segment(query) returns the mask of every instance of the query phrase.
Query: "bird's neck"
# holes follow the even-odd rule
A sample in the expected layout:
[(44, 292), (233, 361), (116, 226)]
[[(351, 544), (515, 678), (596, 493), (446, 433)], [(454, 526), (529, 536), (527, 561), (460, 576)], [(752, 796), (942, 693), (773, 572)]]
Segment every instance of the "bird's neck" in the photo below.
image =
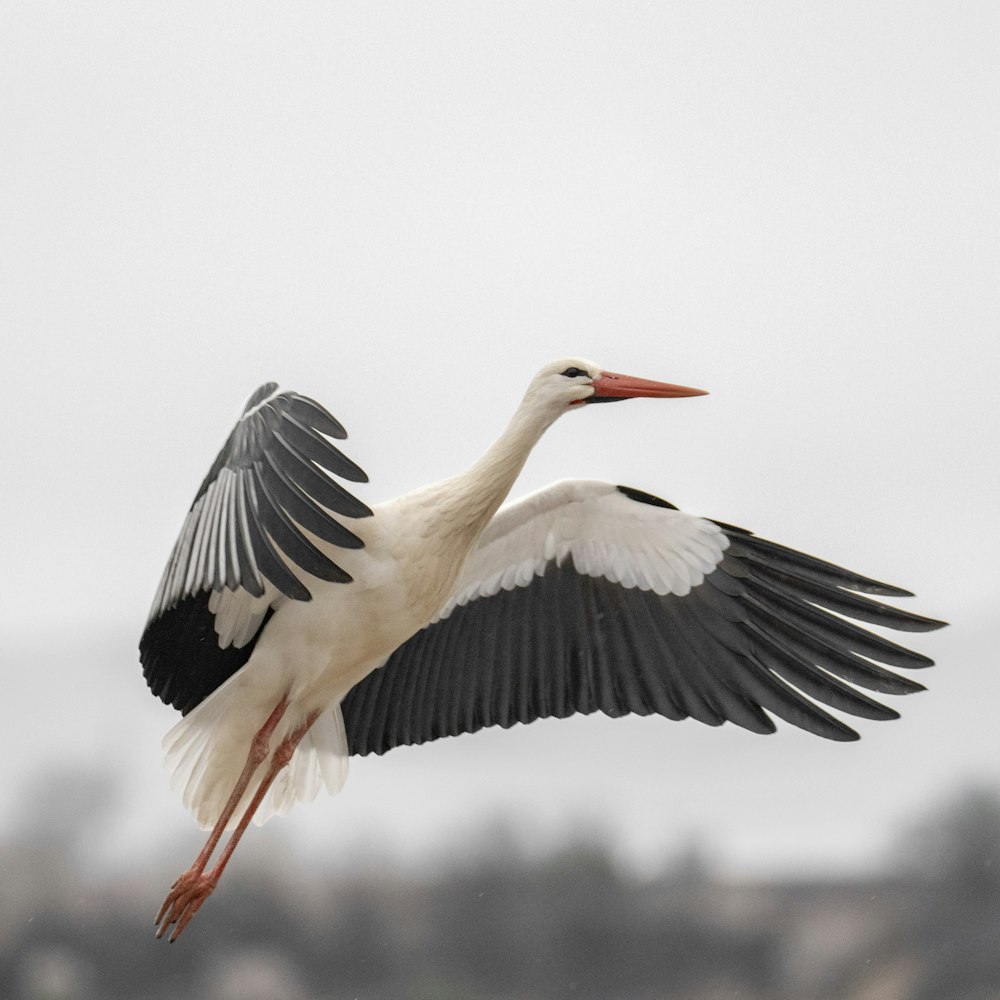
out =
[(518, 410), (503, 433), (471, 467), (443, 483), (438, 508), (441, 526), (447, 532), (471, 533), (473, 543), (506, 498), (533, 447), (558, 414), (543, 411), (531, 406), (527, 400)]
[(397, 510), (405, 513), (405, 521), (412, 529), (402, 537), (407, 548), (406, 557), (399, 562), (412, 593), (411, 605), (430, 616), (435, 613), (448, 597), (466, 559), (484, 529), (506, 497), (532, 448), (557, 415), (538, 411), (526, 400), (503, 433), (475, 463), (463, 472), (400, 498)]

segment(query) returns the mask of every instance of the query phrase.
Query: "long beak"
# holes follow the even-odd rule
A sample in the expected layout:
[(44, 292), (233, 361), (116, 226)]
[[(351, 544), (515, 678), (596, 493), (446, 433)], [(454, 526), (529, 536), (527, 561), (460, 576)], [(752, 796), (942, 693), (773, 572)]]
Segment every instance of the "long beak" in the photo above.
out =
[(638, 397), (673, 398), (707, 395), (705, 390), (640, 378), (613, 372), (604, 372), (592, 383), (595, 391), (593, 396), (587, 398), (586, 402), (599, 402)]

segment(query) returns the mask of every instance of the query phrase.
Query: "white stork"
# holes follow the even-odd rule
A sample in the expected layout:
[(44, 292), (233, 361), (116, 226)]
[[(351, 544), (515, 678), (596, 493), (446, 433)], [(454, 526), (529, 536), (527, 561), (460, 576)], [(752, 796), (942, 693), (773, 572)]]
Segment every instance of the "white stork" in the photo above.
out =
[[(253, 394), (195, 497), (160, 583), (139, 647), (145, 676), (152, 692), (184, 714), (163, 742), (173, 785), (210, 837), (194, 865), (174, 883), (156, 919), (159, 934), (179, 935), (214, 888), (244, 829), (344, 782), (349, 755), (375, 753), (493, 726), (582, 713), (651, 714), (718, 725), (728, 720), (759, 734), (775, 731), (772, 715), (831, 740), (855, 740), (858, 734), (815, 702), (873, 720), (898, 715), (855, 688), (900, 695), (922, 687), (880, 666), (924, 667), (932, 661), (844, 620), (850, 618), (912, 632), (944, 625), (859, 595), (905, 596), (909, 593), (759, 538), (742, 529), (692, 515), (637, 489), (593, 481), (562, 481), (499, 510), (533, 446), (556, 418), (579, 405), (638, 397), (694, 397), (703, 391), (609, 372), (589, 361), (565, 358), (539, 371), (505, 431), (470, 469), (370, 509), (336, 481), (366, 481), (364, 473), (331, 442), (347, 436), (341, 424), (315, 401), (268, 383)], [(213, 868), (207, 868), (225, 830), (233, 833)]]

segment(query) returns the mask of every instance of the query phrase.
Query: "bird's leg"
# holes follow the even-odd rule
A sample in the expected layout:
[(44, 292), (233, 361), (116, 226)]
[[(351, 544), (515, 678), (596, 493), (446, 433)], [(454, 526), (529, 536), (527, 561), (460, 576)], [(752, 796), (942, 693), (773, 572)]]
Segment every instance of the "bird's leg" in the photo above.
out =
[(174, 882), (154, 921), (159, 926), (157, 937), (161, 936), (172, 921), (164, 920), (178, 907), (178, 903), (201, 885), (205, 879), (203, 872), (216, 848), (233, 814), (244, 794), (256, 770), (268, 758), (271, 737), (289, 705), (283, 697), (258, 732), (252, 738), (247, 760), (230, 796), (207, 841), (192, 866)]
[(176, 940), (214, 889), (251, 820), (280, 772), (289, 764), (296, 749), (318, 716), (319, 712), (313, 712), (304, 723), (285, 738), (274, 751), (268, 770), (213, 868), (206, 874), (199, 872), (194, 882), (182, 896), (178, 896), (168, 912), (161, 911), (161, 921), (157, 936), (161, 936), (169, 925), (177, 924), (169, 939), (171, 943)]
[(307, 718), (306, 722), (294, 731), (279, 744), (274, 753), (268, 771), (226, 845), (211, 873), (216, 882), (221, 876), (239, 841), (277, 776), (290, 762), (296, 749), (318, 716), (319, 712), (314, 712)]

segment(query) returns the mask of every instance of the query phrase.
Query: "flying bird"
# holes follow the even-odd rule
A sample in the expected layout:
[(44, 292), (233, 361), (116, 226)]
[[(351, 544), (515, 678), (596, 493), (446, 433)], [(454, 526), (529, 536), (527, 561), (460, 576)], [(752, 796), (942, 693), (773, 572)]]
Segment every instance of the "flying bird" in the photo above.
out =
[[(858, 689), (904, 695), (923, 686), (888, 669), (926, 667), (932, 662), (847, 619), (905, 631), (932, 631), (945, 623), (896, 609), (873, 598), (912, 594), (763, 539), (739, 527), (688, 514), (641, 489), (595, 481), (564, 480), (500, 509), (533, 446), (558, 416), (586, 405), (638, 397), (669, 398), (704, 395), (702, 390), (623, 375), (582, 359), (563, 359), (538, 372), (505, 431), (468, 470), (370, 509), (342, 484), (368, 478), (333, 442), (347, 437), (343, 426), (316, 401), (268, 382), (254, 392), (195, 496), (156, 592), (139, 649), (150, 691), (184, 715), (163, 740), (173, 785), (210, 837), (191, 868), (174, 883), (156, 918), (157, 934), (175, 940), (209, 897), (251, 819), (259, 824), (326, 789), (335, 793), (345, 781), (348, 759), (496, 726), (582, 713), (659, 715), (718, 726), (727, 720), (758, 734), (775, 731), (774, 716), (830, 740), (857, 740), (857, 733), (820, 704), (867, 719), (894, 719), (898, 714)], [(208, 865), (228, 830), (232, 833), (212, 868)]]

